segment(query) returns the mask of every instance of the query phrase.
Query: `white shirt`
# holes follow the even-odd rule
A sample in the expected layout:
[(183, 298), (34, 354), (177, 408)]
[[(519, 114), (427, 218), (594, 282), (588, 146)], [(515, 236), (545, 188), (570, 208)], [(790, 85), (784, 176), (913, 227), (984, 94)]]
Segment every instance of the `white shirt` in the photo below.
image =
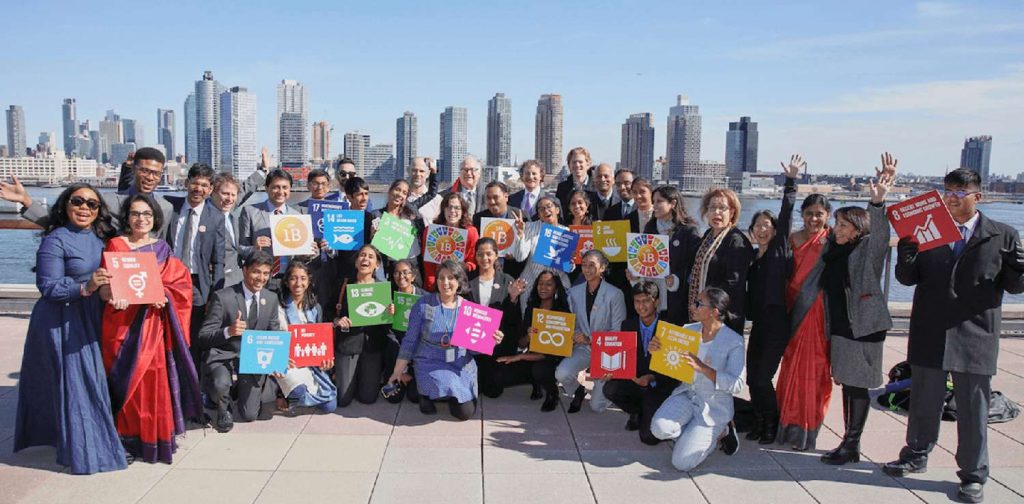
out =
[(183, 206), (177, 222), (177, 235), (175, 238), (176, 248), (176, 252), (180, 255), (184, 250), (185, 223), (189, 215), (190, 210), (194, 212), (191, 223), (190, 248), (191, 253), (193, 257), (189, 259), (194, 271), (196, 265), (194, 264), (195, 252), (195, 241), (198, 235), (199, 222), (205, 205), (205, 201), (192, 208), (187, 200)]
[[(249, 310), (253, 302), (259, 302), (260, 298), (259, 293), (255, 293), (248, 289), (247, 285), (243, 282), (241, 283), (244, 297), (244, 309), (242, 315), (243, 320), (247, 320)], [(230, 327), (225, 327), (223, 331), (225, 338), (230, 338), (228, 331)], [(257, 305), (257, 314), (259, 313), (260, 309), (259, 305)], [(238, 317), (236, 313), (234, 317)]]
[(489, 304), (494, 287), (494, 279), (486, 280), (479, 278), (480, 304), (484, 306), (489, 306)]
[[(976, 228), (980, 217), (980, 213), (976, 211), (975, 213), (969, 220), (962, 224), (957, 223), (958, 231), (961, 226), (966, 228), (966, 232), (962, 235), (965, 243), (969, 240)], [(956, 242), (953, 242), (948, 245), (952, 250), (954, 247)]]

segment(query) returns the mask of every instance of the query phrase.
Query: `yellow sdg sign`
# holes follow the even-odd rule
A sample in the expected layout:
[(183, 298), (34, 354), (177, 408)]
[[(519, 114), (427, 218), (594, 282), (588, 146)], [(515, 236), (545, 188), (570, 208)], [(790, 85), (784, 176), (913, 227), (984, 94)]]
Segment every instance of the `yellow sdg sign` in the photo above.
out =
[(597, 221), (593, 223), (593, 238), (594, 248), (600, 250), (607, 258), (611, 262), (626, 262), (626, 245), (627, 235), (630, 230), (630, 224), (628, 220), (620, 220), (616, 221)]
[(691, 352), (696, 355), (699, 349), (701, 338), (700, 332), (690, 327), (684, 327), (663, 322), (659, 322), (655, 333), (660, 343), (660, 350), (652, 353), (651, 358), (650, 370), (678, 379), (683, 382), (693, 384), (695, 370), (682, 358), (686, 353)]
[(270, 215), (270, 222), (272, 233), (273, 255), (280, 256), (308, 255), (312, 253), (313, 242), (312, 223), (311, 216), (307, 214), (288, 214), (284, 215)]
[(551, 355), (562, 356), (568, 356), (572, 354), (573, 336), (575, 329), (575, 314), (539, 309), (534, 309), (533, 314), (532, 327), (537, 329), (537, 333), (530, 338), (530, 351)]

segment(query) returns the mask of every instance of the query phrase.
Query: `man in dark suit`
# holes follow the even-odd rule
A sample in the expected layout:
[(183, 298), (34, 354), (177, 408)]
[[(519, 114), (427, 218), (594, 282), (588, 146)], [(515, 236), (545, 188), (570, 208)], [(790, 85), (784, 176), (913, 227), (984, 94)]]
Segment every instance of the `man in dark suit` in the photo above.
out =
[(631, 170), (625, 169), (620, 169), (615, 175), (614, 184), (616, 193), (618, 197), (618, 201), (609, 208), (603, 216), (603, 220), (630, 220), (632, 225), (634, 219), (630, 215), (636, 208), (632, 192), (632, 184), (634, 180), (634, 174)]
[(524, 162), (520, 168), (520, 179), (524, 186), (524, 189), (511, 194), (508, 201), (509, 206), (520, 209), (524, 215), (524, 219), (528, 221), (536, 220), (537, 216), (536, 205), (540, 197), (546, 193), (543, 191), (544, 173), (544, 168), (538, 161), (530, 159)]
[(906, 439), (898, 460), (886, 464), (882, 470), (892, 476), (925, 472), (929, 454), (938, 439), (940, 422), (945, 397), (947, 376), (951, 375), (957, 408), (959, 499), (968, 502), (981, 502), (989, 471), (987, 447), (987, 425), (992, 375), (996, 374), (1003, 292), (1024, 293), (1024, 254), (1017, 231), (1005, 224), (989, 219), (975, 208), (983, 198), (980, 177), (976, 172), (962, 168), (946, 174), (944, 200), (961, 233), (961, 239), (950, 246), (942, 246), (919, 252), (918, 245), (907, 238), (900, 240), (895, 274), (900, 283), (915, 286), (908, 341), (908, 360), (911, 365), (911, 400)]
[(242, 257), (239, 252), (238, 232), (239, 228), (238, 217), (241, 209), (235, 207), (238, 200), (239, 183), (230, 173), (222, 172), (215, 176), (213, 182), (213, 189), (210, 199), (211, 203), (215, 206), (223, 217), (225, 233), (224, 261), (224, 286), (228, 287), (236, 285), (242, 281), (241, 263)]
[[(227, 432), (232, 429), (234, 421), (230, 408), (231, 400), (232, 374), (237, 373), (242, 334), (246, 330), (279, 330), (278, 299), (276, 294), (266, 288), (274, 258), (267, 251), (258, 250), (246, 260), (243, 269), (243, 283), (217, 291), (213, 295), (199, 334), (199, 345), (205, 354), (203, 359), (204, 391), (216, 406), (217, 416), (214, 426), (220, 432)], [(237, 412), (241, 421), (251, 421), (257, 419), (268, 419), (273, 412), (276, 390), (273, 380), (268, 380), (266, 375), (239, 374), (236, 383), (237, 401)]]
[[(570, 176), (558, 184), (556, 188), (556, 196), (561, 204), (563, 219), (569, 214), (569, 201), (573, 192), (582, 191), (592, 194), (594, 187), (588, 171), (590, 167), (591, 160), (589, 152), (584, 147), (577, 147), (570, 150), (567, 160)], [(593, 203), (590, 210), (593, 216)]]
[(591, 199), (590, 212), (593, 220), (614, 220), (610, 215), (606, 215), (611, 207), (620, 201), (615, 189), (614, 170), (612, 166), (606, 163), (600, 163), (594, 171), (594, 188), (595, 190)]
[(482, 167), (480, 161), (476, 158), (472, 156), (466, 156), (460, 166), (459, 176), (449, 189), (441, 191), (440, 195), (443, 197), (453, 192), (459, 193), (468, 206), (467, 214), (472, 215), (478, 210), (484, 206), (484, 190), (480, 183)]
[[(299, 214), (306, 213), (304, 208), (298, 208), (287, 204), (293, 180), (290, 174), (281, 169), (274, 169), (266, 176), (266, 186), (267, 198), (265, 202), (243, 207), (239, 219), (239, 248), (243, 257), (247, 257), (257, 250), (271, 250), (272, 246), (270, 220), (272, 215)], [(276, 257), (271, 273), (271, 281), (268, 288), (277, 292), (281, 278), (287, 266), (288, 257)], [(315, 251), (311, 249), (310, 254), (319, 253), (319, 248), (314, 244)]]
[(657, 410), (678, 384), (678, 380), (650, 371), (651, 354), (647, 348), (653, 338), (658, 321), (663, 317), (658, 312), (660, 291), (658, 285), (653, 282), (645, 280), (637, 283), (632, 289), (633, 304), (637, 315), (625, 319), (620, 326), (620, 331), (635, 332), (637, 340), (636, 377), (632, 379), (617, 379), (606, 381), (603, 390), (606, 398), (630, 415), (625, 429), (639, 432), (640, 439), (644, 444), (655, 445), (661, 441), (651, 433), (651, 421)]
[[(509, 205), (508, 185), (498, 181), (489, 182), (484, 190), (486, 207), (472, 216), (472, 222), (483, 238), (482, 218), (494, 218), (513, 219), (522, 216), (522, 210)], [(500, 259), (501, 270), (515, 278), (522, 272), (523, 264), (509, 257)]]
[[(207, 199), (212, 191), (213, 170), (207, 164), (193, 164), (188, 173), (188, 192), (186, 197), (170, 196), (165, 198), (172, 204), (173, 212), (169, 217), (168, 242), (175, 254), (192, 273), (193, 295), (192, 320), (202, 320), (207, 302), (212, 292), (223, 288), (225, 263), (225, 218)], [(195, 339), (199, 329), (199, 324), (192, 324), (191, 339)]]

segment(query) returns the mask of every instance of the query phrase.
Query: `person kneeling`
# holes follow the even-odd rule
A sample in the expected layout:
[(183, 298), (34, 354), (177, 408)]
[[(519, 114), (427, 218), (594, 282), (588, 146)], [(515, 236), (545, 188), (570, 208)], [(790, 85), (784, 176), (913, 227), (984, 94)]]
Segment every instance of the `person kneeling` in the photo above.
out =
[[(199, 336), (201, 347), (205, 352), (203, 361), (204, 391), (216, 406), (217, 416), (214, 426), (219, 432), (229, 432), (233, 427), (234, 419), (230, 411), (232, 377), (238, 370), (238, 361), (242, 335), (245, 330), (280, 330), (277, 294), (264, 288), (269, 280), (273, 259), (269, 252), (257, 249), (243, 264), (243, 282), (216, 292), (212, 298)], [(238, 374), (236, 387), (237, 399), (237, 411), (241, 421), (252, 421), (258, 419), (269, 419), (272, 414), (276, 395), (276, 385), (264, 375)]]
[[(662, 440), (676, 439), (672, 457), (672, 465), (680, 471), (691, 470), (705, 460), (720, 438), (726, 454), (734, 454), (738, 446), (735, 430), (731, 425), (734, 412), (733, 395), (740, 392), (743, 383), (744, 357), (744, 338), (723, 324), (728, 315), (729, 297), (722, 289), (708, 288), (702, 292), (693, 304), (696, 322), (685, 327), (701, 332), (701, 343), (697, 354), (687, 353), (682, 356), (683, 361), (695, 369), (693, 384), (681, 383), (655, 412), (651, 425), (652, 436)], [(662, 347), (656, 336), (648, 349), (655, 352)]]

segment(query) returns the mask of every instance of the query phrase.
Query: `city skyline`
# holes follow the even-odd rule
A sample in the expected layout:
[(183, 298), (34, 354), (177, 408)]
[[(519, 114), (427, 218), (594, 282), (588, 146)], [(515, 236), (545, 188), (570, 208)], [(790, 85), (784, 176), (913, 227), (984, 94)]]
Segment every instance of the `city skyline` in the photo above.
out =
[[(140, 16), (187, 18), (210, 36), (200, 53), (181, 49), (190, 41), (158, 47), (148, 57), (162, 62), (160, 78), (138, 79), (130, 64), (106, 68), (64, 58), (60, 45), (29, 25), (9, 27), (0, 37), (10, 47), (32, 47), (34, 51), (15, 57), (19, 78), (0, 81), (0, 106), (20, 105), (26, 115), (26, 137), (63, 130), (60, 106), (65, 98), (76, 99), (76, 120), (100, 120), (108, 108), (141, 121), (149, 144), (156, 145), (154, 109), (176, 110), (177, 144), (185, 147), (183, 97), (201, 72), (211, 69), (221, 82), (248, 87), (260, 99), (258, 144), (276, 154), (274, 88), (283, 79), (297, 79), (311, 91), (306, 134), (314, 121), (327, 120), (340, 131), (360, 130), (379, 138), (392, 138), (396, 119), (406, 110), (429, 119), (452, 103), (468, 108), (468, 152), (486, 157), (486, 103), (498, 91), (521, 105), (512, 112), (512, 158), (533, 158), (533, 103), (541, 94), (560, 93), (564, 104), (564, 151), (578, 144), (589, 148), (596, 161), (618, 161), (622, 120), (635, 112), (653, 113), (656, 157), (665, 156), (667, 107), (678, 93), (700, 105), (703, 118), (701, 159), (724, 161), (727, 124), (744, 115), (759, 123), (759, 163), (764, 171), (778, 171), (776, 163), (795, 151), (805, 154), (813, 173), (870, 173), (880, 150), (898, 151), (909, 172), (934, 175), (957, 166), (965, 138), (992, 135), (991, 174), (1010, 175), (1023, 171), (1024, 135), (1013, 111), (1024, 99), (1024, 15), (1015, 2), (919, 2), (887, 6), (884, 17), (876, 14), (877, 6), (836, 4), (812, 16), (799, 4), (754, 5), (739, 11), (727, 5), (694, 6), (655, 1), (641, 11), (619, 1), (588, 9), (579, 4), (476, 5), (457, 1), (438, 8), (407, 3), (291, 9), (263, 4), (246, 11), (217, 7), (199, 16), (200, 5), (187, 2), (169, 12), (151, 7), (125, 9), (116, 2), (102, 8), (63, 4), (11, 5), (10, 15), (29, 20), (56, 9), (67, 15), (50, 23), (70, 32), (101, 24), (130, 24)], [(421, 37), (415, 27), (443, 22), (456, 14), (469, 27), (462, 37)], [(302, 27), (305, 43), (290, 44), (243, 27), (285, 23)], [(512, 26), (532, 26), (536, 32), (556, 33), (550, 37), (516, 34), (489, 38), (486, 20), (499, 16)], [(115, 60), (130, 57), (129, 46), (101, 38), (91, 42), (93, 50)], [(422, 155), (433, 155), (439, 126), (431, 120), (419, 125)], [(618, 31), (602, 34), (564, 28), (565, 18), (596, 26), (614, 21)], [(344, 19), (350, 37), (337, 38), (332, 28)], [(469, 79), (461, 70), (469, 60), (480, 62)], [(378, 45), (359, 41), (380, 40), (382, 30), (396, 35)], [(683, 31), (674, 28), (681, 16), (692, 20)]]

